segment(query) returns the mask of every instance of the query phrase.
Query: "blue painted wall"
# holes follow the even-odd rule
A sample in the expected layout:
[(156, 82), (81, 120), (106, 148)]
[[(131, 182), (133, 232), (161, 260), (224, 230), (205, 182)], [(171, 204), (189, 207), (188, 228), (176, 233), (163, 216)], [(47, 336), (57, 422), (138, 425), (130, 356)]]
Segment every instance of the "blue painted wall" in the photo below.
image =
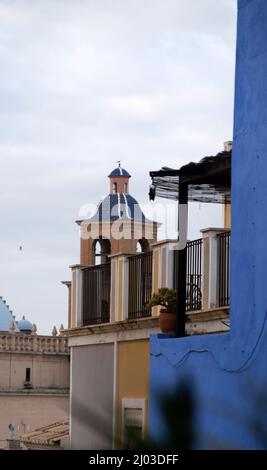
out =
[(156, 336), (151, 337), (150, 429), (154, 436), (160, 438), (163, 432), (163, 424), (158, 401), (159, 393), (173, 389), (176, 384), (180, 385), (187, 379), (193, 386), (196, 406), (194, 447), (210, 449), (230, 448), (241, 449), (258, 449), (267, 448), (267, 324), (266, 320), (267, 304), (267, 0), (238, 0), (238, 21), (234, 141), (232, 164), (232, 208), (231, 269), (231, 332), (226, 334), (175, 339), (166, 339)]

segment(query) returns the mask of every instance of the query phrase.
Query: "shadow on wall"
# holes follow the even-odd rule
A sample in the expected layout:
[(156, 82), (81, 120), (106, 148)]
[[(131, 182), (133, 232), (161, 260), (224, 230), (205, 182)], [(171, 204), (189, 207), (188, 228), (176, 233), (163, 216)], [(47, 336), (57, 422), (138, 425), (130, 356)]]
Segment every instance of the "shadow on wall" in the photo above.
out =
[[(196, 410), (197, 412), (193, 388), (187, 381), (181, 386), (177, 387), (172, 393), (161, 395), (158, 401), (163, 424), (163, 430), (161, 438), (156, 440), (150, 438), (140, 439), (138, 431), (133, 427), (125, 430), (125, 436), (123, 443), (120, 436), (115, 437), (119, 449), (147, 449), (161, 450), (166, 449), (189, 450), (194, 449), (194, 445), (198, 438), (195, 426)], [(243, 432), (248, 432), (252, 433), (259, 444), (259, 448), (267, 449), (267, 428), (266, 415), (267, 417), (266, 387), (261, 384), (256, 385), (244, 383), (242, 395), (243, 400), (249, 405), (251, 411), (241, 414), (236, 406), (230, 409), (224, 410), (220, 407), (220, 413), (223, 413), (232, 424), (241, 428)], [(101, 441), (112, 442), (112, 437), (107, 430), (110, 429), (110, 423), (106, 420), (100, 417), (93, 411), (88, 408), (76, 403), (76, 419), (80, 421), (85, 427), (89, 426), (96, 434), (101, 435)], [(235, 449), (235, 443), (219, 441), (212, 449)]]

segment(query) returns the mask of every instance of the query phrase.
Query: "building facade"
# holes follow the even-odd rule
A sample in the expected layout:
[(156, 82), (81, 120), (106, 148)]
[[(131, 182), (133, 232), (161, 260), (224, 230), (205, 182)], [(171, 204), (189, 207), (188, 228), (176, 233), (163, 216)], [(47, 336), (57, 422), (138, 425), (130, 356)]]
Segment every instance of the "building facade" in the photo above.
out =
[[(175, 283), (176, 267), (175, 242), (171, 240), (156, 241), (158, 224), (146, 219), (138, 203), (129, 193), (129, 174), (119, 166), (110, 175), (110, 194), (99, 204), (96, 214), (87, 220), (78, 221), (81, 232), (81, 264), (72, 266), (72, 282), (64, 282), (68, 289), (69, 297), (69, 328), (63, 332), (71, 351), (70, 432), (71, 449), (113, 448), (128, 445), (129, 435), (134, 432), (137, 439), (147, 436), (149, 429), (150, 358), (149, 341), (151, 335), (159, 332), (159, 307), (147, 308), (153, 292), (157, 292), (160, 287), (173, 287)], [(204, 229), (201, 240), (189, 242), (188, 249), (194, 258), (190, 272), (187, 320), (186, 326), (189, 335), (229, 330), (229, 309), (227, 299), (220, 303), (217, 293), (218, 289), (217, 265), (220, 233), (225, 233), (224, 229)]]
[[(81, 247), (80, 264), (72, 267), (72, 282), (66, 283), (69, 293), (69, 329), (63, 332), (68, 341), (71, 352), (71, 380), (70, 435), (72, 449), (108, 448), (121, 447), (127, 423), (142, 436), (148, 431), (149, 366), (149, 337), (151, 333), (158, 330), (158, 318), (151, 315), (151, 310), (145, 305), (149, 302), (152, 289), (152, 244), (156, 242), (158, 224), (146, 218), (137, 202), (129, 193), (129, 173), (119, 165), (109, 176), (109, 195), (98, 205), (97, 212), (90, 219), (78, 221), (81, 235)], [(144, 284), (138, 286), (133, 282), (140, 275)], [(130, 276), (132, 281), (132, 290), (129, 290)]]
[(18, 322), (5, 302), (1, 297), (0, 302), (0, 432), (0, 448), (4, 446), (12, 428), (13, 435), (17, 437), (38, 427), (50, 424), (56, 420), (68, 419), (69, 403), (69, 352), (66, 339), (57, 334), (55, 327), (51, 336), (38, 335), (36, 326), (24, 318)]

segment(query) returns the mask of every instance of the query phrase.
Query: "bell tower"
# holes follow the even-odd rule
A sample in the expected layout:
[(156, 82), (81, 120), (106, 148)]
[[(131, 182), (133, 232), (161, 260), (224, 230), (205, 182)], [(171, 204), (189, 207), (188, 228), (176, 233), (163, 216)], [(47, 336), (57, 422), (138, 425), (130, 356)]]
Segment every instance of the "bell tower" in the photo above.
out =
[(109, 181), (109, 194), (100, 202), (94, 215), (88, 219), (77, 221), (80, 226), (80, 264), (84, 266), (92, 266), (96, 264), (102, 264), (108, 261), (110, 255), (123, 254), (134, 254), (141, 251), (149, 251), (153, 242), (157, 241), (157, 232), (159, 224), (146, 218), (140, 206), (135, 198), (129, 194), (129, 180), (131, 176), (118, 161), (118, 166), (108, 175)]

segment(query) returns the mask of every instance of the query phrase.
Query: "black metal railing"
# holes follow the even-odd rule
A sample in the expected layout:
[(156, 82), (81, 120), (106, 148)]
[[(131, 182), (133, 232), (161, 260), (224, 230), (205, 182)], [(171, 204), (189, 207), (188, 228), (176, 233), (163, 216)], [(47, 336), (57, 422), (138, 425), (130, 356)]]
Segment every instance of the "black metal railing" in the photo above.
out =
[(128, 296), (128, 318), (131, 319), (146, 317), (151, 316), (151, 309), (146, 306), (151, 301), (152, 287), (152, 251), (129, 257), (129, 273)]
[(110, 319), (110, 297), (111, 275), (111, 264), (109, 263), (90, 267), (83, 269), (83, 285), (82, 322), (83, 326), (96, 324), (107, 323)]
[(217, 235), (218, 257), (218, 306), (228, 306), (230, 302), (230, 244), (231, 232), (224, 232)]
[[(202, 251), (203, 239), (196, 239), (198, 240), (191, 241), (187, 243), (187, 274), (186, 297), (186, 311), (194, 311), (202, 309)], [(174, 288), (176, 289), (177, 284), (178, 280), (178, 260), (179, 252), (175, 250), (174, 255)]]
[(203, 239), (196, 239), (198, 240), (191, 241), (187, 243), (187, 280), (186, 303), (186, 311), (191, 311), (200, 310), (202, 306), (202, 251)]

